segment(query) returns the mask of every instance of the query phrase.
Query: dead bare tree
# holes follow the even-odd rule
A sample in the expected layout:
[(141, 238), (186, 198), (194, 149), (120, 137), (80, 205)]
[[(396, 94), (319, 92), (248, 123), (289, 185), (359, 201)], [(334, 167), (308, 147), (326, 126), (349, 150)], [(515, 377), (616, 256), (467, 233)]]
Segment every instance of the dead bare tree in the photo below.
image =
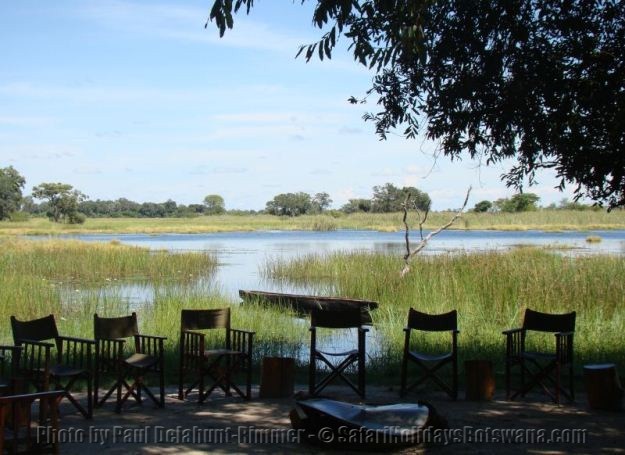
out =
[(406, 275), (410, 270), (410, 259), (419, 253), (427, 244), (432, 238), (453, 225), (455, 221), (461, 217), (467, 205), (472, 187), (469, 187), (466, 194), (462, 207), (457, 212), (446, 224), (432, 231), (424, 237), (423, 234), (423, 227), (427, 219), (429, 212), (429, 208), (424, 213), (420, 212), (413, 201), (413, 205), (418, 218), (420, 241), (413, 250), (410, 244), (409, 232), (410, 228), (407, 220), (409, 210), (412, 208), (410, 202), (411, 202), (410, 193), (407, 193), (403, 206), (403, 221), (405, 228), (405, 236), (406, 252), (404, 256), (405, 265), (401, 272), (402, 277)]

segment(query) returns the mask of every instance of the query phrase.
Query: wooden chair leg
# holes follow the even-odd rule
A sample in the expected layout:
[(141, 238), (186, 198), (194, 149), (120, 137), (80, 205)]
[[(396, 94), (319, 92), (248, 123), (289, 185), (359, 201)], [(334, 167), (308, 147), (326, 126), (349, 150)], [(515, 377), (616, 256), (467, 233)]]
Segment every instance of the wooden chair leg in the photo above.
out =
[(452, 398), (453, 400), (457, 400), (458, 392), (458, 371), (457, 358), (455, 355), (452, 362)]
[(160, 371), (159, 385), (160, 399), (160, 407), (163, 408), (165, 404), (165, 386), (164, 384), (165, 380), (164, 375), (164, 371), (162, 368)]
[(506, 400), (510, 400), (511, 393), (510, 395), (511, 383), (511, 368), (510, 361), (506, 358), (505, 365), (505, 378), (506, 396)]

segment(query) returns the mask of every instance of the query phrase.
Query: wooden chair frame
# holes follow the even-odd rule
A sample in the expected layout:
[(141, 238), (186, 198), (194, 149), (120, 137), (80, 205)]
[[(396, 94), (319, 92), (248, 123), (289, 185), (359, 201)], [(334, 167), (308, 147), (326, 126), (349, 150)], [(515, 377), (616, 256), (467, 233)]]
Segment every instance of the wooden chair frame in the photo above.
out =
[[(365, 366), (366, 338), (367, 328), (362, 327), (362, 313), (360, 309), (330, 310), (315, 309), (311, 312), (310, 343), (309, 384), (309, 392), (310, 396), (316, 396), (335, 379), (340, 379), (361, 397), (365, 398), (366, 390), (365, 375), (366, 371)], [(317, 328), (357, 329), (357, 349), (341, 352), (335, 352), (323, 351), (317, 348)], [(357, 385), (345, 376), (345, 370), (353, 364), (357, 364)], [(330, 369), (329, 373), (317, 382), (317, 364), (318, 360)], [(339, 361), (331, 361), (334, 357)]]
[[(401, 369), (401, 379), (400, 394), (403, 398), (406, 393), (429, 380), (433, 382), (448, 394), (454, 401), (458, 397), (458, 378), (457, 339), (459, 332), (457, 328), (457, 311), (453, 310), (447, 313), (434, 315), (420, 312), (411, 308), (409, 311), (407, 328), (404, 328), (405, 336), (404, 350)], [(451, 351), (440, 355), (433, 355), (416, 352), (410, 349), (410, 338), (412, 330), (431, 332), (449, 331), (451, 335)], [(417, 365), (422, 373), (412, 385), (407, 385), (408, 361)], [(451, 364), (452, 371), (451, 386), (434, 374), (447, 364)]]
[[(111, 395), (116, 391), (116, 401), (115, 412), (120, 413), (124, 403), (132, 396), (137, 403), (142, 403), (142, 390), (160, 408), (164, 407), (165, 394), (164, 385), (164, 342), (167, 337), (140, 334), (138, 329), (137, 316), (134, 311), (130, 316), (107, 318), (100, 317), (94, 313), (94, 335), (96, 342), (96, 359), (94, 393), (94, 400), (96, 408), (102, 406)], [(113, 373), (116, 381), (105, 393), (103, 397), (99, 399), (100, 376)], [(159, 399), (155, 396), (145, 383), (144, 376), (149, 373), (155, 373), (159, 378)], [(134, 342), (134, 352), (126, 356), (124, 350), (126, 338), (132, 338)], [(128, 375), (133, 378), (132, 384), (127, 381)], [(121, 395), (125, 388), (125, 394)]]
[[(244, 399), (251, 400), (251, 384), (253, 339), (255, 332), (235, 329), (231, 328), (230, 311), (229, 307), (222, 309), (194, 309), (181, 311), (180, 357), (179, 374), (179, 391), (178, 396), (181, 401), (197, 386), (198, 392), (198, 403), (203, 403), (211, 393), (218, 388), (222, 390), (226, 396), (231, 396), (231, 388)], [(200, 330), (214, 330), (222, 328), (225, 332), (224, 346), (217, 349), (207, 349), (206, 334)], [(239, 372), (245, 373), (245, 392), (236, 384), (233, 378)], [(187, 388), (184, 382), (190, 375), (193, 379)], [(208, 388), (206, 382), (207, 376), (212, 382)]]
[[(34, 378), (41, 372), (33, 370), (29, 376), (39, 392), (47, 391), (50, 383), (57, 389), (63, 389), (65, 393), (62, 398), (67, 398), (80, 413), (87, 419), (93, 418), (93, 396), (92, 392), (93, 380), (93, 350), (95, 346), (95, 340), (59, 335), (54, 316), (51, 314), (42, 318), (26, 321), (21, 321), (11, 315), (11, 322), (14, 340), (15, 344), (19, 346), (25, 342), (44, 342), (48, 340), (54, 341), (50, 348), (55, 349), (56, 357), (50, 359), (51, 363), (47, 369), (45, 381), (41, 378)], [(75, 383), (83, 379), (87, 386), (87, 399), (86, 407), (72, 395), (71, 390)], [(32, 356), (42, 356), (41, 349), (46, 349), (45, 345), (31, 344), (23, 352)], [(29, 362), (24, 362), (22, 372), (27, 366)], [(37, 363), (35, 359), (31, 357), (31, 361)]]
[(20, 346), (0, 345), (0, 396), (10, 394), (15, 392), (15, 380), (18, 370), (21, 353), (22, 348)]
[[(58, 408), (60, 400), (65, 396), (65, 390), (57, 390), (25, 394), (0, 396), (0, 454), (4, 453), (5, 446), (10, 443), (12, 453), (33, 453), (35, 449), (33, 442), (31, 423), (32, 423), (32, 402), (40, 400), (40, 409), (45, 409), (49, 420), (44, 422), (44, 418), (40, 414), (39, 424), (46, 424), (46, 431), (44, 437), (46, 444), (51, 446), (51, 453), (59, 453), (58, 435), (59, 427), (59, 415)], [(27, 448), (23, 451), (19, 451), (19, 442), (25, 442)], [(10, 430), (11, 438), (7, 440), (6, 429)], [(21, 437), (21, 429), (25, 429), (25, 437)], [(40, 443), (39, 436), (35, 442)]]
[[(539, 386), (555, 403), (559, 403), (562, 395), (570, 401), (574, 401), (573, 347), (576, 313), (554, 314), (538, 312), (530, 309), (526, 309), (522, 327), (501, 332), (506, 336), (505, 378), (506, 384), (506, 395), (509, 400), (513, 400), (519, 396), (523, 396), (533, 388)], [(555, 344), (555, 351), (546, 353), (526, 351), (526, 337), (530, 331), (553, 333)], [(520, 372), (521, 384), (519, 388), (513, 392), (511, 382), (512, 367), (519, 366)], [(563, 369), (568, 368), (569, 378), (568, 390), (562, 385), (561, 374)]]

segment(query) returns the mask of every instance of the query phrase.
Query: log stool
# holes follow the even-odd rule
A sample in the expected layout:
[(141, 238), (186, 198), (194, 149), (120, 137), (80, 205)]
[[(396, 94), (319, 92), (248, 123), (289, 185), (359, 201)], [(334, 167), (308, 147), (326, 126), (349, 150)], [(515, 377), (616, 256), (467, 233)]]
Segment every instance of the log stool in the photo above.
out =
[(584, 365), (583, 370), (585, 388), (587, 393), (588, 401), (589, 406), (594, 409), (611, 410), (621, 410), (623, 406), (623, 399), (624, 391), (620, 383), (615, 364), (594, 364)]
[(495, 391), (495, 380), (492, 362), (487, 360), (468, 360), (464, 362), (466, 382), (465, 400), (474, 401), (487, 401), (492, 399)]
[(285, 398), (293, 396), (294, 392), (295, 359), (286, 357), (264, 357), (262, 361), (261, 372), (261, 381), (259, 394), (260, 398)]

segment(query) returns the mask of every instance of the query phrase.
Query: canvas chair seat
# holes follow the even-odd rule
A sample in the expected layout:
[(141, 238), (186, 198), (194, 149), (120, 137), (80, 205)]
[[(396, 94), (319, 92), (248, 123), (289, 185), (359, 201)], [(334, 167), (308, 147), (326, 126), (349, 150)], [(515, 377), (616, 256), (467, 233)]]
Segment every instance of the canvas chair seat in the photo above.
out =
[(67, 365), (58, 364), (50, 366), (50, 375), (61, 378), (78, 376), (90, 373), (86, 369), (69, 366)]
[(226, 349), (211, 349), (209, 350), (205, 350), (204, 353), (204, 357), (207, 358), (219, 356), (237, 356), (245, 354), (241, 351)]
[(453, 353), (451, 352), (443, 354), (434, 354), (422, 353), (411, 351), (410, 350), (409, 354), (412, 358), (420, 360), (426, 362), (439, 362), (449, 360), (453, 358)]
[(521, 353), (521, 357), (528, 359), (534, 359), (540, 361), (551, 361), (556, 359), (556, 357), (555, 353), (550, 353), (530, 351), (526, 351)]
[(159, 362), (159, 358), (154, 356), (140, 353), (135, 353), (124, 359), (124, 363), (132, 367), (137, 368), (145, 369), (150, 368), (154, 366)]
[(352, 350), (340, 352), (327, 351), (321, 350), (317, 350), (317, 353), (318, 352), (325, 355), (334, 356), (348, 356), (357, 355), (358, 353), (358, 349), (352, 349)]

